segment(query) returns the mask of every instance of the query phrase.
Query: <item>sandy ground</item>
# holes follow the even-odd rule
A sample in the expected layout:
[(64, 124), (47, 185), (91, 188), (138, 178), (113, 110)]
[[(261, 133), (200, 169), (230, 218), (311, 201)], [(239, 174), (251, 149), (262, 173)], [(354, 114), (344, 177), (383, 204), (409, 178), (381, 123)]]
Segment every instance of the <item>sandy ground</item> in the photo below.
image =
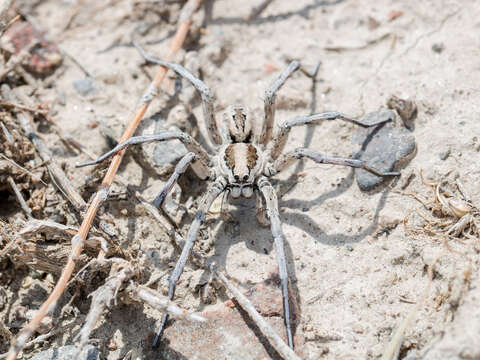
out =
[[(413, 237), (404, 231), (403, 220), (422, 207), (408, 192), (433, 200), (432, 191), (419, 180), (420, 168), (429, 182), (459, 176), (474, 203), (480, 204), (478, 157), (480, 126), (478, 119), (480, 115), (479, 21), (480, 5), (474, 1), (315, 1), (311, 0), (275, 1), (259, 18), (248, 25), (244, 20), (253, 5), (245, 0), (216, 1), (208, 13), (203, 9), (195, 16), (193, 30), (184, 48), (194, 55), (182, 51), (175, 60), (182, 63), (190, 56), (198, 61), (204, 81), (216, 92), (218, 112), (230, 104), (246, 104), (260, 120), (265, 89), (292, 57), (309, 68), (322, 61), (312, 97), (312, 80), (300, 73), (294, 75), (278, 95), (277, 121), (316, 111), (336, 110), (358, 117), (384, 106), (390, 95), (414, 99), (419, 109), (413, 133), (417, 143), (417, 156), (402, 170), (402, 179), (374, 193), (360, 192), (351, 169), (307, 162), (277, 177), (283, 229), (288, 240), (287, 253), (300, 300), (301, 320), (298, 327), (305, 337), (305, 355), (312, 359), (379, 359), (397, 326), (414, 307), (428, 283), (427, 267), (446, 246), (433, 236)], [(118, 139), (155, 71), (153, 66), (140, 68), (143, 61), (133, 47), (110, 45), (128, 43), (133, 36), (158, 58), (166, 54), (180, 4), (164, 6), (145, 1), (92, 2), (87, 1), (43, 1), (31, 10), (31, 16), (61, 48), (95, 76), (96, 92), (82, 97), (72, 84), (86, 76), (68, 56), (58, 71), (40, 84), (36, 95), (41, 102), (55, 102), (53, 120), (96, 155), (110, 148), (103, 131), (107, 125)], [(438, 262), (431, 291), (407, 331), (399, 358), (480, 358), (479, 325), (469, 320), (474, 315), (479, 322), (475, 246), (458, 245), (471, 259), (449, 252)], [(239, 201), (229, 205), (234, 222), (223, 222), (214, 214), (202, 234), (201, 250), (246, 288), (263, 280), (276, 265), (269, 229), (260, 227), (255, 218), (255, 201)], [(120, 244), (137, 248), (161, 271), (168, 271), (178, 256), (159, 226), (135, 204), (122, 197), (120, 202), (109, 201), (103, 209), (117, 217)], [(112, 309), (92, 335), (103, 347), (107, 359), (122, 359), (130, 349), (146, 347), (159, 312), (135, 310), (123, 306)], [(305, 146), (329, 155), (350, 156), (359, 149), (351, 142), (355, 126), (335, 121), (310, 128), (294, 128), (287, 149)], [(119, 174), (150, 200), (159, 192), (165, 179), (140, 165), (134, 156), (127, 156)], [(43, 134), (75, 185), (81, 188), (90, 169), (75, 169), (73, 164), (87, 157), (67, 152), (55, 134)], [(175, 298), (190, 310), (205, 308), (192, 290), (204, 273), (188, 265)], [(187, 173), (181, 201), (198, 198), (199, 180)], [(74, 331), (55, 337), (34, 351), (73, 342)], [(206, 136), (199, 101), (195, 101), (192, 108), (202, 135)], [(161, 112), (165, 99), (153, 102), (149, 114)], [(75, 310), (84, 315), (89, 310), (87, 297)], [(113, 337), (118, 347), (107, 351), (105, 342)], [(412, 182), (402, 189), (403, 180), (413, 172)], [(38, 305), (47, 294), (41, 291), (34, 300)], [(158, 286), (165, 291), (168, 282), (165, 276)], [(68, 29), (64, 30), (73, 11), (77, 11)], [(151, 125), (142, 128), (145, 133), (154, 131)], [(188, 230), (189, 221), (182, 221), (183, 231)], [(194, 212), (195, 200), (186, 219)], [(92, 129), (92, 121), (101, 125)], [(113, 191), (125, 191), (116, 185)], [(143, 10), (159, 8), (158, 12)]]

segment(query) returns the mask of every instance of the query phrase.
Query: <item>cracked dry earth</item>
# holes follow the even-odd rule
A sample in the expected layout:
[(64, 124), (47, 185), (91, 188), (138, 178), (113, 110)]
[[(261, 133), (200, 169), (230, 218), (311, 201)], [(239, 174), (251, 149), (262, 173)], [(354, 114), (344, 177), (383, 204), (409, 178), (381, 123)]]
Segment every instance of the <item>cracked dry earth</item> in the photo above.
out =
[[(293, 57), (309, 68), (322, 61), (313, 92), (311, 79), (297, 72), (278, 93), (276, 120), (282, 121), (298, 115), (335, 110), (357, 117), (384, 107), (390, 95), (413, 99), (419, 108), (413, 130), (417, 146), (416, 156), (401, 169), (402, 177), (371, 193), (360, 192), (353, 169), (307, 162), (292, 167), (276, 181), (290, 269), (298, 301), (297, 335), (300, 355), (306, 359), (375, 359), (381, 357), (395, 330), (414, 307), (429, 282), (427, 268), (445, 248), (445, 243), (434, 236), (414, 237), (405, 231), (404, 218), (421, 227), (422, 219), (415, 212), (423, 207), (411, 194), (428, 199), (432, 192), (420, 181), (420, 169), (428, 182), (460, 178), (473, 204), (480, 204), (478, 155), (480, 150), (479, 3), (473, 0), (457, 1), (320, 1), (316, 0), (274, 1), (254, 22), (244, 22), (254, 2), (234, 0), (212, 2), (208, 12), (203, 7), (194, 17), (191, 33), (176, 60), (198, 73), (217, 95), (217, 114), (229, 104), (244, 103), (261, 120), (264, 90)], [(154, 73), (154, 66), (147, 66), (129, 43), (133, 36), (152, 56), (165, 56), (182, 2), (112, 1), (99, 4), (94, 1), (45, 1), (26, 8), (45, 34), (69, 55), (52, 75), (36, 83), (36, 101), (53, 104), (52, 119), (96, 156), (110, 149), (109, 138), (118, 139)], [(480, 279), (477, 274), (479, 244), (458, 242), (455, 249), (465, 254), (447, 252), (436, 265), (431, 290), (406, 332), (399, 357), (411, 359), (480, 359)], [(269, 279), (277, 269), (270, 230), (257, 224), (254, 200), (240, 200), (229, 204), (230, 220), (222, 220), (215, 205), (195, 249), (222, 266), (244, 291)], [(125, 189), (116, 184), (113, 197), (101, 210), (114, 216), (119, 233), (117, 241), (123, 249), (135, 249), (153, 271), (169, 273), (179, 255), (160, 226), (125, 193)], [(106, 359), (136, 358), (161, 359), (166, 353), (150, 351), (153, 331), (162, 314), (151, 309), (118, 304), (100, 321), (91, 337)], [(198, 341), (179, 344), (179, 337), (189, 337), (196, 327), (176, 321), (167, 331), (170, 358), (268, 358), (267, 352), (254, 335), (227, 342), (228, 326), (222, 342), (206, 335)], [(206, 138), (200, 102), (185, 85), (176, 99), (173, 94), (179, 83), (171, 76), (168, 89), (151, 105), (147, 119), (139, 131), (147, 134), (164, 127), (179, 126), (202, 140)], [(129, 151), (118, 173), (146, 198), (152, 200), (161, 189), (171, 163), (183, 149), (176, 144), (166, 148), (151, 145)], [(287, 151), (303, 145), (329, 155), (352, 156), (360, 146), (352, 141), (356, 127), (339, 121), (292, 130)], [(204, 304), (198, 295), (208, 280), (208, 274), (189, 263), (184, 272), (175, 299), (188, 310), (231, 316), (221, 307), (229, 297), (220, 289), (213, 304)], [(18, 271), (14, 282), (5, 288), (8, 306), (0, 313), (7, 324), (7, 310), (22, 304), (36, 309), (52, 289), (54, 277), (34, 278), (36, 292), (21, 287), (29, 270)], [(204, 186), (192, 173), (187, 173), (166, 208), (186, 232)], [(41, 134), (77, 188), (83, 188), (87, 200), (96, 186), (85, 187), (85, 180), (94, 169), (75, 169), (74, 164), (87, 158), (68, 151), (53, 131)], [(73, 344), (79, 325), (61, 333), (25, 353), (25, 358), (48, 348)], [(56, 323), (59, 328), (73, 316), (85, 316), (90, 303), (86, 293), (81, 292), (71, 311)], [(85, 84), (86, 76), (70, 58), (74, 58), (95, 77)], [(270, 316), (283, 336), (283, 325), (278, 312)], [(168, 274), (155, 285), (163, 293), (168, 287)], [(226, 324), (217, 318), (211, 323), (220, 328)], [(215, 349), (215, 345), (230, 343), (231, 348)], [(252, 351), (234, 353), (235, 346)], [(64, 304), (75, 290), (68, 290)]]

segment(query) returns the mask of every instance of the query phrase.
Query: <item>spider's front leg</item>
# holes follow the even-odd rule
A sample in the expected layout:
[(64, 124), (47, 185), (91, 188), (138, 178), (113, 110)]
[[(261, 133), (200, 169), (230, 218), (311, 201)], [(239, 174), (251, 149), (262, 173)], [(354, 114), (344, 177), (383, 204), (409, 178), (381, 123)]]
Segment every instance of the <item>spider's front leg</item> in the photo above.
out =
[(188, 150), (196, 155), (195, 159), (196, 161), (191, 165), (197, 175), (202, 179), (207, 179), (210, 175), (209, 165), (210, 161), (210, 156), (204, 148), (188, 134), (178, 131), (173, 132), (169, 131), (164, 131), (153, 135), (139, 136), (133, 137), (122, 143), (117, 145), (117, 146), (97, 159), (93, 161), (82, 163), (77, 163), (75, 167), (81, 167), (93, 165), (100, 163), (128, 147), (128, 146), (159, 141), (180, 140)]
[[(219, 177), (216, 181), (209, 185), (207, 192), (203, 198), (188, 232), (185, 244), (182, 250), (180, 257), (177, 262), (169, 280), (169, 286), (168, 297), (170, 300), (174, 298), (176, 284), (182, 274), (184, 267), (192, 249), (199, 232), (201, 224), (205, 221), (207, 213), (215, 199), (224, 191), (227, 184), (226, 180), (222, 177)], [(168, 319), (168, 314), (165, 313), (162, 318), (160, 327), (156, 334), (152, 347), (156, 348), (165, 328), (166, 323)]]
[(146, 61), (163, 66), (173, 71), (187, 80), (201, 93), (203, 113), (208, 131), (209, 138), (214, 145), (223, 143), (218, 130), (215, 118), (215, 112), (214, 105), (215, 97), (213, 93), (205, 83), (182, 66), (177, 64), (166, 62), (149, 56), (138, 44), (134, 42), (134, 45)]
[(281, 156), (275, 161), (273, 165), (274, 173), (277, 173), (285, 169), (295, 161), (305, 158), (311, 159), (317, 163), (323, 164), (340, 165), (363, 169), (378, 176), (397, 176), (401, 174), (398, 172), (383, 172), (380, 170), (368, 166), (364, 161), (357, 159), (346, 158), (327, 156), (312, 150), (305, 148), (298, 148), (295, 150)]
[(348, 116), (338, 112), (327, 112), (306, 116), (299, 116), (285, 122), (279, 127), (277, 129), (275, 134), (267, 147), (267, 153), (274, 161), (278, 157), (283, 150), (287, 141), (290, 132), (292, 127), (313, 124), (318, 124), (323, 121), (336, 120), (342, 120), (350, 122), (363, 127), (370, 127), (379, 125), (391, 120), (389, 119), (368, 123)]
[(275, 80), (271, 85), (265, 92), (264, 107), (264, 119), (261, 143), (266, 144), (271, 140), (272, 136), (272, 132), (275, 120), (275, 106), (276, 92), (283, 86), (286, 81), (300, 66), (299, 61), (292, 61), (288, 66)]
[(291, 324), (289, 299), (288, 284), (289, 280), (285, 252), (284, 248), (285, 236), (282, 230), (278, 207), (278, 201), (276, 193), (273, 187), (266, 177), (263, 177), (258, 180), (258, 187), (263, 195), (266, 205), (267, 213), (270, 221), (271, 231), (274, 238), (274, 242), (281, 282), (284, 311), (284, 319), (286, 327), (288, 342), (290, 348), (294, 348), (293, 339), (292, 324)]

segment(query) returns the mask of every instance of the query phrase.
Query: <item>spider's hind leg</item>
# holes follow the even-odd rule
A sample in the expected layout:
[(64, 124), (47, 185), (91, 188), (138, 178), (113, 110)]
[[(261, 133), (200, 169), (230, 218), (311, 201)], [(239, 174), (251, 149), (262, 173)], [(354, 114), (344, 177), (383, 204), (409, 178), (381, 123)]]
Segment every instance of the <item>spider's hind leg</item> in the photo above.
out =
[[(197, 239), (201, 224), (205, 221), (206, 215), (215, 199), (224, 191), (227, 182), (222, 178), (218, 178), (214, 183), (210, 184), (204, 197), (198, 209), (187, 235), (186, 241), (180, 256), (170, 277), (169, 282), (169, 286), (168, 297), (170, 300), (174, 297), (176, 285), (184, 269), (187, 260), (190, 254), (196, 239)], [(157, 346), (165, 328), (166, 323), (168, 319), (168, 314), (163, 314), (160, 327), (156, 334), (152, 347), (153, 348), (157, 347)]]
[(284, 313), (284, 317), (289, 347), (293, 349), (294, 346), (293, 339), (292, 323), (290, 311), (289, 284), (289, 279), (284, 245), (285, 237), (282, 230), (278, 207), (278, 201), (276, 193), (273, 187), (266, 178), (261, 178), (258, 182), (259, 188), (265, 199), (267, 213), (271, 224), (271, 231), (274, 238), (274, 244), (276, 252), (282, 291)]

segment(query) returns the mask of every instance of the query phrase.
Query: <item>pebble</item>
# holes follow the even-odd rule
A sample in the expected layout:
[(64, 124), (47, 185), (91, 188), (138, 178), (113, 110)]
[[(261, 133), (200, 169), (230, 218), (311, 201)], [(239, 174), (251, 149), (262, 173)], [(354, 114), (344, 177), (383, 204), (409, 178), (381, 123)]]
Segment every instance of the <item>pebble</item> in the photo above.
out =
[(451, 152), (451, 151), (452, 150), (448, 149), (444, 151), (443, 151), (439, 154), (439, 158), (444, 161), (445, 160), (450, 156)]
[[(394, 171), (394, 169), (403, 163), (410, 160), (414, 156), (416, 149), (415, 137), (409, 131), (402, 127), (395, 127), (392, 123), (396, 116), (395, 111), (382, 109), (368, 114), (361, 120), (369, 122), (373, 119), (383, 119), (388, 118), (393, 121), (382, 126), (371, 128), (358, 128), (356, 133), (353, 138), (352, 142), (362, 145), (362, 149), (356, 156), (367, 163), (370, 166), (385, 172)], [(377, 187), (390, 179), (390, 177), (380, 177), (370, 173), (362, 169), (355, 169), (358, 186), (363, 191), (369, 191), (373, 190)]]
[(95, 85), (92, 79), (87, 77), (87, 78), (80, 80), (78, 80), (74, 81), (73, 85), (75, 89), (80, 95), (85, 96), (92, 95), (96, 90)]
[(432, 51), (434, 51), (434, 52), (439, 54), (443, 52), (445, 48), (445, 47), (443, 43), (434, 43), (432, 46)]
[[(73, 360), (77, 349), (75, 345), (70, 345), (57, 348), (51, 348), (47, 350), (41, 352), (37, 354), (30, 358), (30, 360)], [(79, 360), (96, 360), (100, 359), (98, 349), (91, 345), (87, 345), (77, 358)]]
[(407, 129), (412, 130), (414, 129), (413, 121), (415, 120), (417, 113), (417, 107), (414, 101), (410, 99), (403, 99), (398, 97), (392, 94), (387, 101), (387, 107), (397, 112), (404, 124)]

